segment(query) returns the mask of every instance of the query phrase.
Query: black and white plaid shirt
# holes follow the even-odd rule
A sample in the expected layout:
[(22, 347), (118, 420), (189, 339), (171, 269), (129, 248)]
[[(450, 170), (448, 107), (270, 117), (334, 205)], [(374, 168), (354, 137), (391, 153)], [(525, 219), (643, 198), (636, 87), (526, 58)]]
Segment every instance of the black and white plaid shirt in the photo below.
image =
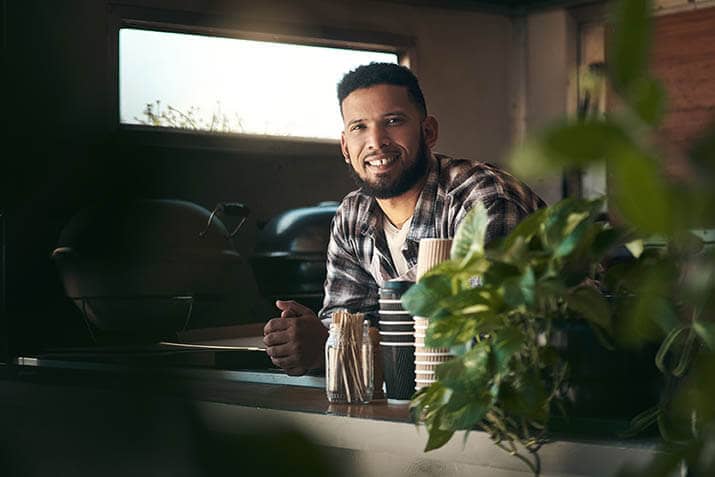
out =
[(375, 199), (358, 190), (350, 193), (343, 200), (334, 217), (327, 255), (327, 273), (324, 303), (319, 315), (325, 322), (336, 309), (368, 313), (374, 320), (378, 307), (378, 289), (387, 280), (398, 278), (408, 280), (415, 280), (418, 245), (420, 238), (453, 238), (457, 227), (468, 211), (478, 202), (482, 202), (488, 211), (489, 219), (486, 241), (504, 236), (529, 214), (546, 204), (528, 186), (511, 175), (489, 164), (457, 159), (438, 154), (432, 154), (429, 175), (417, 202), (403, 251), (410, 269), (406, 275), (398, 277), (383, 231), (383, 214)]

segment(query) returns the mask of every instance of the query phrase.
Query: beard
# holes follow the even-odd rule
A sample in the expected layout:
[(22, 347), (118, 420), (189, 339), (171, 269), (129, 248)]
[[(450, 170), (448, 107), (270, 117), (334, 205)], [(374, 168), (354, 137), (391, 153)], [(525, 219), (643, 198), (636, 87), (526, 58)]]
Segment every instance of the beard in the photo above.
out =
[(358, 175), (351, 163), (347, 163), (350, 175), (357, 185), (365, 194), (378, 199), (387, 199), (396, 197), (401, 195), (409, 190), (425, 177), (429, 164), (428, 158), (429, 156), (427, 146), (421, 133), (419, 147), (414, 162), (410, 164), (396, 177), (382, 177), (372, 181), (367, 181)]

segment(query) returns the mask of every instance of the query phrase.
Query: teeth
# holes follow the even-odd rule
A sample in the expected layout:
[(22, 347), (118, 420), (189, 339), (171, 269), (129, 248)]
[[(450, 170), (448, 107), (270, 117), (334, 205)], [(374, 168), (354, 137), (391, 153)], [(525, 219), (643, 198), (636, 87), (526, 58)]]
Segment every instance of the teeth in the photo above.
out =
[(367, 161), (369, 165), (377, 167), (378, 166), (382, 166), (387, 164), (393, 160), (390, 158), (385, 158), (383, 159), (373, 160)]

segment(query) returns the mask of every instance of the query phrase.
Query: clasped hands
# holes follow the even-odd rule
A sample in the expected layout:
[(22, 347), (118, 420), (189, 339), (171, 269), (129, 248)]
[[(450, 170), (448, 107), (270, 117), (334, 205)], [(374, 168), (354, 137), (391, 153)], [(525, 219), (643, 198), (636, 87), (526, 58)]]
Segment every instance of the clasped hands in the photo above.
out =
[(324, 363), (324, 346), (328, 336), (328, 330), (312, 310), (294, 301), (279, 301), (275, 304), (281, 312), (280, 317), (269, 320), (264, 327), (264, 336), (263, 341), (267, 348), (267, 353), (273, 363), (285, 370), (288, 375), (297, 376), (305, 374), (308, 370), (321, 367)]

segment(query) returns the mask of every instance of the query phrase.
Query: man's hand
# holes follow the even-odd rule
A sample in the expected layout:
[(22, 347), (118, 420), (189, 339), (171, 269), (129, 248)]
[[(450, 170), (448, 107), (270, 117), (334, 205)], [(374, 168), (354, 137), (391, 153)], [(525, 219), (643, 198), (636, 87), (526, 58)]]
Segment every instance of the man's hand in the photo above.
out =
[(312, 310), (294, 301), (279, 301), (275, 304), (281, 311), (281, 316), (268, 321), (264, 328), (264, 342), (267, 347), (267, 353), (274, 364), (282, 368), (290, 375), (302, 375), (310, 369), (322, 366), (324, 359), (324, 346), (328, 336), (328, 331)]

